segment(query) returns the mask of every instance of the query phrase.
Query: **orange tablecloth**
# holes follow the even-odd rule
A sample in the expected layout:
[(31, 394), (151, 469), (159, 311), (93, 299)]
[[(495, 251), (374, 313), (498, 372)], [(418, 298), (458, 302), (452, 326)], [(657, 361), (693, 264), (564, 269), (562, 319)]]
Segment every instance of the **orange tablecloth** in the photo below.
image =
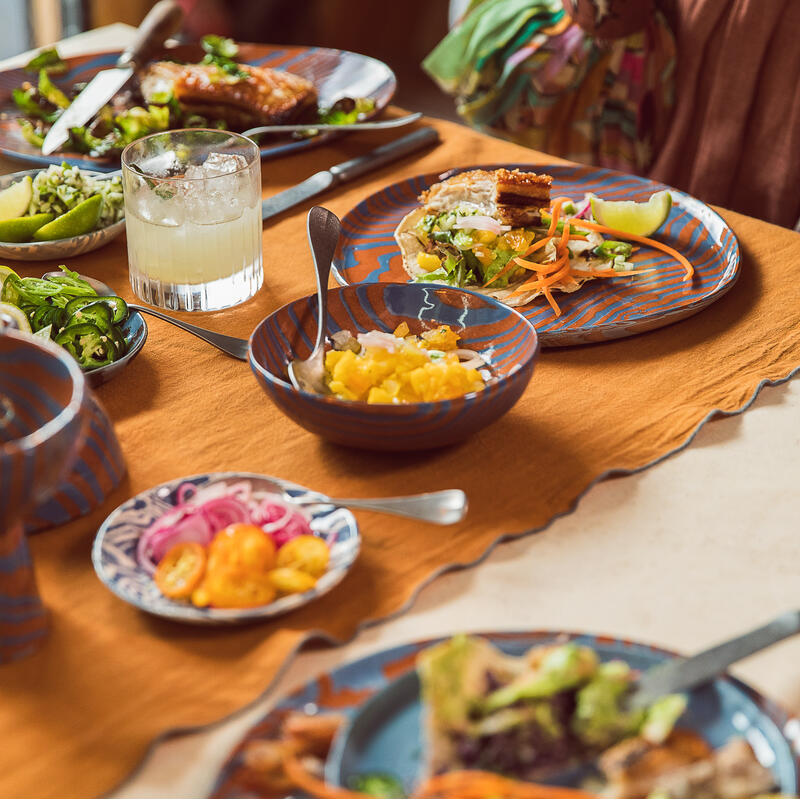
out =
[[(350, 451), (322, 442), (285, 419), (262, 394), (248, 367), (164, 323), (149, 319), (150, 336), (144, 351), (122, 375), (98, 391), (116, 425), (128, 463), (129, 477), (102, 509), (88, 518), (31, 538), (41, 591), (51, 612), (51, 636), (37, 657), (0, 669), (0, 793), (7, 795), (93, 795), (107, 790), (131, 769), (151, 739), (166, 728), (206, 723), (239, 707), (263, 691), (292, 650), (316, 629), (337, 637), (350, 636), (360, 622), (397, 610), (426, 576), (446, 565), (475, 559), (499, 536), (544, 526), (555, 514), (568, 510), (588, 484), (610, 470), (637, 470), (680, 446), (710, 411), (739, 409), (763, 381), (782, 379), (800, 364), (800, 235), (740, 215), (722, 212), (740, 238), (743, 260), (741, 279), (729, 294), (698, 316), (668, 328), (617, 342), (545, 352), (524, 398), (504, 419), (459, 446), (428, 454), (384, 455)], [(459, 486), (468, 492), (471, 512), (462, 524), (446, 529), (360, 512), (364, 549), (349, 578), (323, 599), (274, 622), (235, 629), (198, 629), (157, 620), (124, 604), (104, 588), (93, 574), (89, 554), (94, 533), (106, 514), (129, 496), (157, 483), (190, 473), (235, 468), (275, 475), (340, 496), (395, 494)], [(263, 316), (286, 301), (314, 291), (313, 271), (305, 239), (305, 206), (284, 215), (264, 228), (265, 287), (254, 300), (236, 309), (191, 318), (219, 331), (245, 337)], [(475, 163), (545, 161), (545, 156), (438, 121), (444, 144), (344, 187), (318, 200), (340, 215), (384, 184), (415, 174)], [(319, 170), (376, 146), (379, 137), (356, 137), (263, 166), (265, 193), (276, 192)], [(68, 265), (104, 280), (130, 298), (123, 240)], [(39, 274), (43, 267), (14, 264), (25, 275)]]

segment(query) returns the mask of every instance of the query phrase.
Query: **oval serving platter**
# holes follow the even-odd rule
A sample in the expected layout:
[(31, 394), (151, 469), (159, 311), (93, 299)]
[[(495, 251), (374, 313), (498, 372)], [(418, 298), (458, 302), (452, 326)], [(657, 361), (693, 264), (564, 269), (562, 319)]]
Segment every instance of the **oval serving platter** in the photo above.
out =
[(356, 520), (347, 509), (333, 506), (307, 506), (312, 530), (330, 545), (330, 560), (327, 572), (319, 578), (314, 588), (304, 593), (285, 596), (265, 606), (237, 609), (198, 608), (190, 604), (173, 601), (162, 595), (151, 578), (138, 564), (136, 550), (139, 537), (155, 520), (175, 505), (178, 487), (189, 482), (199, 487), (218, 482), (265, 478), (280, 484), (294, 498), (311, 493), (307, 488), (276, 478), (244, 472), (215, 472), (180, 478), (149, 489), (125, 502), (109, 515), (99, 529), (92, 548), (92, 560), (95, 571), (102, 582), (121, 599), (148, 613), (186, 623), (213, 625), (244, 623), (273, 617), (307, 604), (329, 591), (343, 579), (359, 554), (361, 539)]
[[(267, 715), (254, 725), (232, 752), (217, 777), (212, 797), (249, 798), (260, 797), (250, 781), (242, 753), (249, 742), (277, 737), (282, 719), (291, 711), (344, 714), (349, 720), (337, 735), (326, 764), (326, 779), (345, 785), (349, 776), (374, 772), (393, 774), (402, 782), (408, 797), (419, 779), (424, 759), (418, 682), (412, 672), (417, 653), (441, 639), (393, 647), (339, 667), (318, 677), (279, 701)], [(700, 733), (715, 748), (735, 736), (747, 738), (762, 764), (771, 769), (781, 794), (794, 797), (798, 789), (798, 766), (786, 734), (798, 728), (799, 722), (746, 684), (726, 676), (690, 693), (688, 710), (681, 724)], [(481, 634), (507, 653), (518, 655), (535, 646), (572, 640), (595, 648), (602, 660), (623, 659), (636, 669), (646, 669), (676, 654), (644, 644), (587, 634), (538, 631)]]
[[(609, 200), (647, 200), (653, 192), (668, 188), (674, 201), (667, 222), (654, 236), (688, 256), (696, 272), (692, 282), (684, 280), (684, 269), (668, 255), (642, 245), (632, 258), (638, 267), (657, 267), (652, 275), (588, 281), (578, 292), (556, 294), (563, 315), (557, 318), (543, 296), (517, 309), (536, 327), (542, 347), (575, 345), (620, 338), (662, 327), (697, 313), (725, 294), (739, 277), (740, 259), (738, 240), (722, 218), (704, 203), (684, 193), (651, 180), (604, 169), (580, 165), (546, 165), (516, 164), (457, 168), (446, 176), (471, 169), (519, 168), (526, 171), (543, 172), (553, 176), (552, 196), (566, 195), (577, 201), (590, 192)], [(419, 204), (418, 195), (442, 178), (437, 174), (420, 175), (388, 186), (362, 201), (342, 219), (343, 234), (334, 259), (334, 275), (341, 284), (368, 282), (408, 282), (393, 232), (401, 219)]]
[[(380, 60), (348, 51), (316, 47), (306, 47), (245, 43), (239, 43), (239, 61), (246, 64), (289, 70), (309, 79), (317, 88), (320, 106), (329, 106), (342, 97), (373, 98), (376, 107), (370, 116), (378, 114), (390, 101), (396, 89), (396, 79), (391, 69)], [(37, 76), (20, 68), (0, 71), (0, 153), (18, 160), (45, 165), (65, 161), (83, 168), (110, 171), (119, 167), (119, 156), (99, 158), (79, 153), (58, 151), (47, 157), (24, 139), (16, 119), (21, 114), (11, 99), (11, 92), (25, 81), (35, 82)], [(52, 78), (62, 88), (89, 81), (98, 71), (112, 67), (120, 55), (120, 51), (106, 51), (88, 55), (65, 58), (70, 71)], [(306, 138), (262, 138), (261, 149), (262, 158), (270, 158), (323, 143), (341, 134), (333, 131)], [(199, 45), (182, 45), (165, 51), (172, 58), (188, 62), (201, 60), (204, 54)]]

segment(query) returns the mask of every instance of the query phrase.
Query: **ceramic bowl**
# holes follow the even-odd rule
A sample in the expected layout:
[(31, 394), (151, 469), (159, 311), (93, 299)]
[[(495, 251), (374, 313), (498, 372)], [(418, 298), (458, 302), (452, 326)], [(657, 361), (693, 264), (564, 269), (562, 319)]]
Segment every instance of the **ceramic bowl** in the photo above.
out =
[[(22, 261), (33, 261), (66, 259), (98, 249), (119, 236), (125, 230), (125, 220), (123, 219), (107, 227), (78, 236), (53, 241), (18, 243), (0, 242), (0, 258)], [(35, 177), (42, 169), (34, 169), (14, 173), (0, 177), (0, 191), (28, 175)], [(102, 173), (87, 170), (89, 175), (102, 175)]]
[(77, 364), (65, 350), (51, 343), (11, 330), (3, 330), (0, 334), (0, 624), (0, 664), (30, 654), (41, 641), (46, 629), (45, 614), (37, 592), (32, 566), (21, 524), (22, 518), (33, 506), (46, 500), (55, 489), (75, 458), (86, 422), (81, 412), (87, 391), (85, 381)]
[(316, 335), (317, 303), (315, 296), (299, 299), (275, 311), (258, 325), (249, 341), (249, 362), (262, 388), (286, 415), (308, 430), (334, 442), (363, 449), (394, 451), (427, 449), (455, 443), (502, 417), (515, 403), (528, 384), (539, 351), (536, 330), (520, 313), (491, 298), (473, 292), (430, 284), (363, 284), (332, 289), (328, 291), (329, 335), (343, 329), (355, 334), (372, 330), (391, 332), (403, 321), (414, 334), (446, 323), (459, 333), (461, 347), (476, 350), (488, 359), (494, 376), (483, 390), (450, 400), (399, 405), (343, 401), (333, 397), (310, 394), (296, 390), (288, 380), (288, 363), (295, 357), (308, 358)]

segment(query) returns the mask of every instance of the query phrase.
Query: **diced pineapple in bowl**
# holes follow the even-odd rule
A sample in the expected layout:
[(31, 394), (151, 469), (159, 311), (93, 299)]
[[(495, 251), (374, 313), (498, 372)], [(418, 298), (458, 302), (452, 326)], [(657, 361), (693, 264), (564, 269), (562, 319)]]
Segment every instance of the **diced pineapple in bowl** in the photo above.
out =
[(261, 322), (251, 336), (249, 347), (250, 366), (263, 389), (285, 414), (307, 430), (340, 444), (371, 450), (422, 450), (459, 442), (504, 415), (520, 397), (531, 377), (539, 348), (535, 329), (522, 315), (493, 298), (464, 290), (430, 284), (372, 284), (339, 287), (328, 291), (329, 347), (325, 355), (326, 395), (297, 391), (288, 380), (288, 365), (292, 359), (309, 357), (316, 336), (317, 296), (299, 299), (282, 307)]

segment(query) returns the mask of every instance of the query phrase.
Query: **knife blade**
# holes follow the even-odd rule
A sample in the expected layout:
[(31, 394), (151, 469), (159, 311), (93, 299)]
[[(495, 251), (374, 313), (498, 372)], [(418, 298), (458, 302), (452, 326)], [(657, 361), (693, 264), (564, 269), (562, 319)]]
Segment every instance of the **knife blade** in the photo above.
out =
[(782, 615), (765, 625), (706, 650), (692, 657), (673, 659), (648, 670), (639, 678), (632, 693), (627, 699), (627, 707), (640, 708), (667, 694), (689, 690), (716, 677), (732, 664), (788, 637), (800, 632), (800, 611), (792, 611)]
[(381, 167), (439, 141), (438, 132), (433, 128), (427, 126), (379, 147), (364, 155), (336, 165), (327, 170), (320, 171), (300, 183), (269, 198), (262, 201), (262, 220), (265, 221), (339, 184)]
[(42, 153), (47, 156), (56, 150), (68, 140), (71, 129), (85, 124), (122, 88), (133, 75), (136, 68), (143, 65), (158, 47), (180, 27), (183, 11), (174, 0), (160, 0), (145, 17), (132, 44), (123, 52), (114, 67), (97, 73), (67, 109), (62, 113), (49, 130), (42, 145)]

